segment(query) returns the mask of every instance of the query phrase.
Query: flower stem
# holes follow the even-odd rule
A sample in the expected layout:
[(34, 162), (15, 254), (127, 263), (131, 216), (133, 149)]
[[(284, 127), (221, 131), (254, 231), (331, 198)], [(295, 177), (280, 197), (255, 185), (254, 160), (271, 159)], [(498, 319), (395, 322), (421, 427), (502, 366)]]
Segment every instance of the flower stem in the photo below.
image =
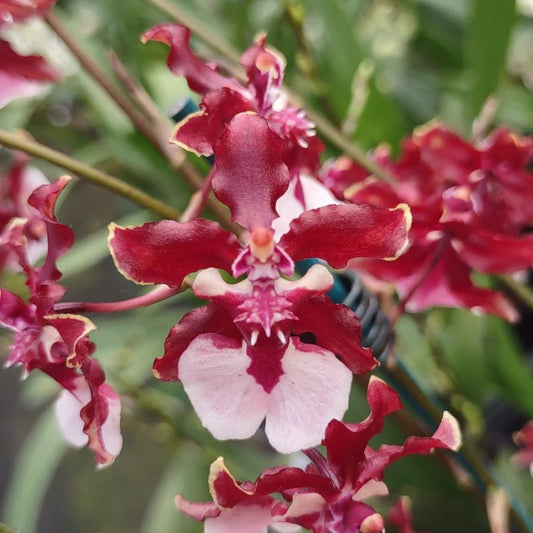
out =
[[(193, 190), (201, 189), (204, 179), (187, 159), (184, 151), (176, 145), (168, 142), (175, 125), (163, 113), (159, 112), (157, 121), (152, 120), (152, 115), (158, 107), (152, 102), (147, 106), (148, 94), (143, 90), (142, 94), (143, 102), (141, 106), (142, 112), (116, 87), (92, 57), (88, 55), (56, 15), (49, 13), (45, 18), (48, 24), (61, 39), (77, 59), (89, 75), (99, 84), (126, 115), (138, 131), (165, 157), (172, 168), (177, 172)], [(210, 193), (205, 202), (223, 226), (233, 231), (241, 231), (231, 222), (228, 210)], [(132, 81), (128, 72), (115, 61), (113, 66), (124, 83), (128, 77), (128, 82)], [(137, 86), (133, 95), (134, 100), (142, 93)], [(182, 16), (181, 10), (174, 5), (176, 12)], [(173, 216), (166, 216), (166, 218), (179, 218), (175, 212)], [(132, 87), (128, 87), (128, 91), (132, 91)]]
[(526, 285), (516, 280), (510, 275), (500, 275), (496, 277), (505, 287), (511, 293), (525, 305), (528, 309), (533, 310), (533, 291)]
[(414, 285), (400, 302), (396, 306), (394, 310), (392, 311), (390, 321), (392, 327), (404, 312), (407, 305), (410, 300), (434, 269), (446, 247), (450, 242), (451, 237), (448, 235), (444, 235), (441, 239), (431, 258), (419, 278)]
[(179, 220), (181, 214), (178, 210), (117, 178), (76, 160), (58, 151), (31, 140), (25, 134), (0, 130), (0, 144), (6, 147), (22, 151), (33, 156), (47, 161), (53, 164), (101, 186), (117, 194), (126, 198), (164, 218)]
[[(85, 70), (105, 91), (129, 118), (135, 128), (157, 148), (160, 149), (164, 147), (165, 151), (168, 151), (167, 140), (171, 130), (169, 125), (168, 133), (152, 127), (148, 117), (144, 116), (122, 92), (113, 84), (104, 71), (93, 58), (86, 53), (82, 46), (68, 30), (54, 13), (49, 13), (44, 17), (50, 27), (63, 42)], [(184, 152), (175, 151), (180, 157), (182, 161), (186, 158)]]
[(54, 311), (60, 313), (104, 313), (121, 312), (151, 305), (169, 298), (182, 291), (182, 287), (172, 288), (165, 285), (160, 285), (151, 291), (143, 295), (129, 299), (115, 302), (60, 302), (54, 305)]

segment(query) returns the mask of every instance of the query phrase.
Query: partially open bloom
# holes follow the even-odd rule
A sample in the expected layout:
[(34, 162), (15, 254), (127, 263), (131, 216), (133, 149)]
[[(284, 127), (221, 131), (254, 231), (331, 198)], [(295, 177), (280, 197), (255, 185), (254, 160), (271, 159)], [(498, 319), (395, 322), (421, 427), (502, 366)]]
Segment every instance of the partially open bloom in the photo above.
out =
[(368, 203), (389, 207), (403, 200), (412, 208), (413, 218), (409, 249), (393, 265), (380, 261), (364, 261), (362, 267), (378, 279), (393, 283), (402, 298), (407, 298), (406, 309), (415, 312), (437, 305), (466, 308), (496, 314), (510, 321), (516, 320), (517, 312), (511, 302), (500, 293), (476, 286), (470, 278), (474, 271), (489, 274), (518, 272), (533, 265), (533, 236), (529, 231), (533, 222), (532, 204), (533, 175), (525, 169), (533, 154), (533, 140), (520, 138), (505, 129), (499, 129), (476, 147), (440, 125), (433, 125), (418, 131), (404, 143), (402, 157), (397, 161), (391, 161), (381, 148), (373, 156), (399, 179), (391, 184), (377, 181), (355, 164), (343, 159), (329, 165), (323, 170), (322, 179), (337, 195), (355, 203)]
[[(304, 470), (293, 467), (277, 467), (266, 470), (253, 482), (236, 482), (220, 458), (212, 464), (209, 479), (209, 487), (214, 502), (194, 503), (179, 496), (175, 500), (180, 511), (196, 519), (205, 521), (205, 531), (223, 533), (264, 533), (267, 525), (296, 524), (317, 533), (381, 533), (384, 529), (384, 518), (364, 501), (369, 497), (387, 494), (387, 487), (383, 481), (384, 471), (389, 465), (402, 457), (414, 454), (428, 454), (437, 447), (457, 451), (461, 444), (461, 434), (456, 420), (446, 411), (438, 428), (431, 437), (410, 437), (401, 445), (381, 445), (376, 451), (368, 445), (370, 439), (382, 430), (385, 416), (401, 408), (398, 395), (382, 381), (373, 377), (368, 385), (367, 396), (371, 414), (362, 423), (352, 424), (331, 420), (322, 443), (328, 452), (326, 458), (315, 449), (304, 450), (312, 462)], [(237, 518), (248, 513), (252, 514), (257, 520), (255, 529), (240, 527)], [(279, 493), (283, 499), (274, 499), (273, 493)]]
[[(162, 283), (178, 288), (187, 274), (201, 269), (193, 284), (194, 294), (211, 302), (208, 306), (191, 311), (171, 330), (165, 344), (165, 355), (154, 363), (155, 374), (163, 380), (181, 380), (202, 423), (219, 439), (248, 438), (266, 417), (266, 436), (277, 450), (287, 453), (318, 444), (330, 419), (341, 417), (347, 407), (352, 374), (367, 372), (377, 364), (370, 351), (360, 346), (360, 322), (346, 306), (333, 304), (325, 294), (334, 282), (325, 266), (317, 265), (299, 280), (288, 280), (294, 274), (294, 262), (306, 258), (321, 258), (336, 268), (343, 268), (352, 257), (395, 257), (405, 246), (410, 216), (404, 205), (390, 210), (371, 206), (333, 205), (307, 211), (291, 222), (289, 231), (276, 242), (272, 225), (276, 202), (289, 186), (289, 172), (283, 160), (282, 142), (260, 115), (248, 112), (236, 115), (228, 124), (223, 135), (215, 144), (214, 193), (231, 209), (232, 219), (248, 230), (247, 244), (243, 247), (234, 235), (209, 220), (196, 220), (186, 223), (164, 221), (133, 228), (111, 227), (110, 247), (118, 268), (128, 278), (139, 283)], [(230, 284), (224, 281), (217, 268), (231, 272), (234, 278), (245, 277), (242, 281)]]
[[(21, 55), (13, 49), (10, 43), (4, 39), (0, 39), (0, 108), (17, 98), (39, 94), (44, 83), (58, 82), (60, 75), (40, 56), (33, 55), (27, 56)], [(8, 24), (26, 19), (32, 16), (41, 15), (54, 4), (56, 0), (0, 0), (0, 28)]]
[(316, 136), (313, 123), (306, 118), (304, 111), (288, 105), (282, 87), (285, 62), (279, 52), (266, 48), (266, 35), (260, 35), (252, 46), (242, 56), (241, 63), (246, 72), (247, 86), (243, 86), (235, 79), (222, 75), (212, 65), (204, 63), (189, 49), (190, 29), (178, 24), (161, 24), (147, 31), (142, 38), (144, 42), (151, 40), (163, 42), (170, 46), (168, 64), (173, 73), (186, 78), (191, 89), (203, 96), (200, 106), (201, 111), (186, 118), (177, 128), (172, 140), (201, 155), (212, 155), (216, 141), (222, 134), (226, 126), (235, 115), (249, 111), (255, 112), (267, 119), (269, 127), (285, 142), (280, 146), (283, 161), (287, 166), (291, 178), (297, 178), (303, 173), (315, 174), (320, 168), (319, 156), (324, 147)]
[(514, 463), (528, 467), (531, 474), (533, 477), (533, 420), (531, 420), (518, 432), (514, 434), (513, 438), (518, 445), (522, 446), (522, 448), (519, 452), (515, 453), (512, 459)]
[(55, 0), (0, 0), (0, 25), (7, 23), (17, 22), (33, 16), (42, 15), (57, 1)]
[[(122, 442), (119, 429), (120, 399), (114, 390), (104, 382), (104, 373), (98, 361), (90, 357), (95, 347), (87, 335), (96, 327), (86, 318), (79, 315), (54, 312), (54, 306), (63, 296), (64, 288), (57, 283), (62, 273), (57, 269), (56, 262), (73, 245), (74, 237), (71, 229), (57, 221), (54, 211), (57, 198), (71, 178), (64, 177), (51, 184), (38, 187), (30, 196), (28, 202), (34, 211), (28, 210), (32, 218), (12, 218), (2, 232), (0, 244), (3, 250), (7, 248), (17, 257), (20, 267), (26, 276), (30, 295), (29, 303), (6, 289), (0, 289), (0, 324), (14, 332), (14, 342), (5, 366), (18, 365), (23, 367), (25, 374), (37, 369), (52, 377), (64, 390), (57, 404), (60, 425), (68, 441), (77, 445), (88, 445), (94, 452), (97, 463), (104, 465), (111, 463), (120, 450)], [(29, 261), (27, 247), (27, 236), (39, 217), (47, 242), (47, 256), (42, 266), (34, 267)]]
[(28, 203), (28, 198), (36, 188), (49, 182), (42, 172), (36, 168), (28, 165), (28, 157), (16, 154), (16, 159), (5, 176), (0, 176), (0, 273), (5, 266), (16, 270), (20, 269), (19, 260), (14, 248), (9, 243), (9, 239), (1, 235), (8, 230), (8, 226), (13, 218), (22, 218), (26, 220), (24, 227), (24, 236), (26, 240), (25, 251), (31, 265), (37, 259), (45, 255), (47, 248), (46, 226), (39, 211)]
[(396, 526), (399, 533), (415, 533), (412, 523), (411, 506), (411, 502), (410, 498), (406, 496), (401, 496), (394, 506), (388, 512), (386, 517), (387, 523)]

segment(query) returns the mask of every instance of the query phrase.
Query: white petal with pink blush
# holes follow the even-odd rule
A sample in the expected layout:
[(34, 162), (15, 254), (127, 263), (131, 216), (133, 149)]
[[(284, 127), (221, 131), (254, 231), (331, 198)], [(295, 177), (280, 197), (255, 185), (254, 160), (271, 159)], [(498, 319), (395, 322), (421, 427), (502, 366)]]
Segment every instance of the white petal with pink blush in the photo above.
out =
[(272, 446), (281, 453), (290, 453), (319, 444), (323, 437), (326, 426), (332, 418), (341, 418), (347, 409), (352, 376), (351, 372), (330, 352), (314, 345), (303, 344), (297, 339), (291, 338), (282, 361), (283, 374), (278, 382), (268, 394), (247, 371), (252, 361), (246, 353), (246, 345), (218, 334), (204, 334), (196, 338), (184, 352), (180, 359), (178, 367), (180, 378), (195, 410), (204, 426), (219, 440), (248, 438), (255, 433), (266, 416), (266, 434)]
[(341, 419), (348, 407), (352, 376), (350, 370), (331, 352), (314, 345), (305, 344), (292, 337), (282, 361), (284, 373), (271, 393), (272, 405), (266, 419), (266, 434), (271, 445), (281, 453), (290, 453), (317, 445), (322, 441), (327, 424), (334, 418)]

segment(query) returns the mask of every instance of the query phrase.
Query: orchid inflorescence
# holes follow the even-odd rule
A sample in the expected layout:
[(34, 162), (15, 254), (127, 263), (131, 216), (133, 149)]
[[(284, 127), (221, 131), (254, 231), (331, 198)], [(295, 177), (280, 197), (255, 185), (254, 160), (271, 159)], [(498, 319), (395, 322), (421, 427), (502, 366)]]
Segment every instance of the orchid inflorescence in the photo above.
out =
[[(377, 282), (392, 284), (400, 297), (399, 310), (417, 312), (435, 305), (466, 308), (516, 321), (519, 312), (506, 295), (472, 284), (471, 272), (510, 274), (529, 268), (533, 261), (533, 237), (525, 231), (533, 224), (532, 174), (526, 168), (533, 155), (533, 142), (501, 128), (474, 145), (439, 124), (427, 125), (405, 141), (400, 159), (394, 160), (382, 146), (368, 156), (395, 178), (385, 183), (346, 157), (320, 163), (324, 147), (305, 111), (292, 105), (283, 89), (284, 58), (266, 45), (266, 36), (261, 34), (240, 60), (246, 77), (244, 84), (200, 59), (190, 48), (190, 30), (178, 24), (163, 24), (146, 31), (141, 40), (162, 42), (169, 46), (168, 65), (173, 73), (186, 79), (191, 90), (201, 95), (199, 110), (178, 123), (169, 141), (202, 157), (215, 157), (203, 189), (181, 221), (166, 220), (125, 227), (109, 225), (109, 248), (117, 269), (134, 283), (160, 285), (152, 292), (154, 303), (190, 286), (195, 296), (209, 303), (186, 313), (169, 332), (162, 355), (153, 362), (153, 374), (162, 381), (180, 381), (202, 425), (218, 440), (248, 439), (262, 427), (269, 443), (279, 453), (303, 452), (308, 462), (304, 468), (288, 466), (269, 468), (252, 481), (237, 482), (219, 457), (212, 465), (208, 480), (213, 502), (193, 503), (180, 494), (175, 503), (184, 514), (205, 522), (205, 532), (265, 532), (268, 526), (289, 532), (296, 525), (318, 533), (381, 532), (386, 521), (366, 499), (387, 494), (383, 471), (396, 460), (411, 454), (427, 454), (437, 448), (458, 451), (462, 440), (457, 420), (446, 411), (431, 437), (410, 437), (401, 445), (369, 446), (369, 441), (383, 429), (385, 416), (402, 408), (398, 394), (382, 380), (372, 375), (366, 392), (371, 414), (360, 423), (341, 421), (348, 407), (353, 375), (367, 374), (380, 365), (369, 348), (361, 346), (361, 319), (350, 309), (329, 299), (336, 269), (350, 269)], [(0, 267), (25, 275), (28, 299), (3, 288), (0, 292), (0, 323), (15, 333), (6, 366), (21, 365), (26, 374), (38, 369), (56, 381), (63, 390), (55, 406), (59, 424), (69, 443), (92, 448), (98, 465), (109, 466), (121, 450), (120, 397), (106, 381), (102, 365), (92, 356), (96, 348), (89, 336), (95, 325), (82, 313), (99, 310), (98, 305), (65, 303), (57, 262), (74, 244), (73, 230), (56, 220), (56, 201), (71, 179), (67, 175), (51, 183), (32, 166), (28, 158), (17, 152), (3, 182), (0, 227)], [(0, 41), (8, 50), (1, 73), (8, 81), (0, 95), (2, 105), (26, 92), (14, 86), (58, 79), (40, 58), (21, 59), (16, 68), (9, 43)], [(231, 213), (231, 230), (199, 216), (211, 191)], [(412, 532), (407, 500), (401, 499), (386, 517), (389, 522)], [(530, 424), (516, 438), (527, 447), (515, 460), (531, 464)], [(0, 12), (17, 20), (31, 13), (1, 2)], [(300, 276), (298, 262), (307, 259), (320, 260)], [(111, 312), (136, 306), (118, 302), (100, 308)], [(31, 14), (47, 9), (53, 2), (35, 2)], [(32, 69), (29, 76), (20, 67)]]

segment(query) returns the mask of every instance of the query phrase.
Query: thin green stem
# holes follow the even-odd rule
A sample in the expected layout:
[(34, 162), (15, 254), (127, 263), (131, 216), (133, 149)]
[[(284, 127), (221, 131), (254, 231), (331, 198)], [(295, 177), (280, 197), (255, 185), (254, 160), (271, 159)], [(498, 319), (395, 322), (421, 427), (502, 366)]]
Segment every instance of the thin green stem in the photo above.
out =
[[(68, 30), (55, 13), (48, 13), (45, 17), (46, 22), (55, 33), (61, 39), (78, 61), (87, 73), (98, 83), (129, 118), (136, 129), (153, 144), (156, 148), (168, 150), (166, 144), (171, 130), (169, 125), (169, 132), (162, 132), (152, 127), (148, 117), (144, 116), (122, 92), (115, 86), (104, 71), (92, 57), (87, 54), (82, 46), (79, 42)], [(180, 155), (182, 160), (186, 157), (182, 152)]]
[(504, 287), (521, 301), (528, 309), (533, 310), (533, 291), (529, 287), (522, 283), (516, 280), (510, 275), (500, 275), (496, 277), (504, 286)]
[(27, 138), (24, 134), (0, 130), (0, 144), (9, 148), (19, 150), (33, 156), (47, 161), (80, 177), (88, 180), (124, 197), (164, 218), (179, 220), (181, 213), (176, 209), (138, 189), (117, 178), (74, 159), (67, 155)]

